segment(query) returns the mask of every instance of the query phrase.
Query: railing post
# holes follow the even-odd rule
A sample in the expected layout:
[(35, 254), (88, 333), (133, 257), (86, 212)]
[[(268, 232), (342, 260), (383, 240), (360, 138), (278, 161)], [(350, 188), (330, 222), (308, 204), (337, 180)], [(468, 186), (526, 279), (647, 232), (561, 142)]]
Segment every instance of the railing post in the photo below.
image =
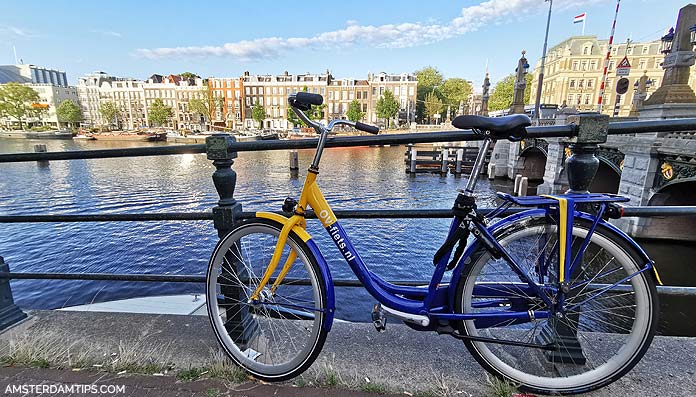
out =
[[(14, 303), (9, 278), (0, 278), (0, 331), (5, 329), (27, 317), (27, 315)], [(2, 257), (0, 257), (0, 272), (5, 273), (9, 273), (9, 267)]]
[[(235, 138), (227, 134), (215, 134), (206, 138), (206, 148), (207, 158), (212, 161), (216, 169), (212, 176), (213, 181), (220, 198), (217, 206), (213, 208), (213, 215), (214, 225), (221, 239), (233, 229), (235, 222), (242, 210), (242, 206), (234, 197), (234, 192), (236, 185), (236, 172), (231, 168), (238, 153), (229, 150), (229, 145), (236, 142)], [(220, 292), (226, 308), (225, 313), (226, 317), (225, 326), (230, 336), (238, 343), (245, 343), (251, 339), (258, 325), (254, 320), (246, 305), (239, 307), (239, 302), (245, 302), (247, 297), (243, 288), (233, 286), (228, 283), (220, 283)], [(237, 279), (242, 280), (249, 278), (247, 271), (243, 264), (238, 258), (239, 253), (227, 252), (226, 257), (230, 265), (223, 265), (220, 276), (221, 278), (231, 280)]]
[(567, 193), (587, 193), (597, 171), (599, 166), (599, 160), (595, 155), (600, 143), (606, 143), (609, 123), (609, 116), (602, 114), (591, 112), (593, 113), (582, 113), (568, 117), (569, 123), (575, 124), (578, 129), (578, 133), (577, 137), (571, 139), (570, 149), (572, 154), (566, 161), (566, 167), (568, 180), (570, 189)]
[(213, 160), (213, 164), (216, 168), (212, 177), (215, 186), (220, 198), (217, 206), (213, 208), (214, 226), (217, 230), (220, 238), (224, 237), (232, 228), (235, 222), (235, 218), (241, 213), (242, 207), (234, 197), (234, 192), (236, 185), (236, 172), (231, 168), (237, 155), (236, 151), (231, 153), (228, 149), (229, 144), (236, 142), (235, 137), (225, 134), (215, 134), (206, 138), (206, 151), (208, 160)]

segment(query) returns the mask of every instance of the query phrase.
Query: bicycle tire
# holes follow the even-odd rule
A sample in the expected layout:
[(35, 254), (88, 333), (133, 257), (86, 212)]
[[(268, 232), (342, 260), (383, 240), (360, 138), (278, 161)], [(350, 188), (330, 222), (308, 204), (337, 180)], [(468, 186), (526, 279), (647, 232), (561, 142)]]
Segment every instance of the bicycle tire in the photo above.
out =
[[(491, 337), (497, 334), (502, 339), (511, 339), (526, 342), (568, 341), (557, 344), (559, 352), (545, 353), (541, 349), (520, 347), (466, 340), (465, 345), (477, 362), (493, 375), (510, 381), (526, 391), (545, 394), (568, 394), (583, 393), (600, 388), (618, 379), (633, 368), (646, 352), (654, 336), (658, 321), (659, 306), (655, 282), (648, 270), (611, 289), (604, 298), (600, 296), (579, 307), (576, 312), (566, 314), (565, 320), (546, 320), (546, 324), (539, 328), (540, 320), (526, 323), (531, 330), (524, 331), (524, 325), (516, 324), (477, 327), (474, 320), (462, 321), (457, 324), (462, 335)], [(593, 234), (582, 263), (570, 277), (571, 286), (576, 285), (574, 299), (569, 304), (581, 303), (595, 295), (590, 291), (611, 275), (605, 267), (616, 259), (622, 270), (630, 274), (644, 266), (641, 256), (634, 248), (609, 228), (599, 225)], [(485, 250), (478, 250), (464, 268), (456, 291), (455, 310), (459, 313), (475, 311), (473, 303), (483, 304), (490, 297), (476, 296), (473, 288), (479, 283), (495, 278), (499, 289), (503, 274), (502, 268)], [(531, 257), (540, 257), (539, 253), (550, 252), (548, 247), (556, 233), (555, 225), (549, 223), (545, 217), (527, 217), (496, 233), (496, 238), (504, 247), (520, 249), (526, 244), (532, 251), (541, 244), (533, 237), (524, 244), (525, 237), (544, 234), (548, 240)], [(576, 248), (587, 234), (592, 223), (577, 217), (573, 230), (574, 241), (571, 247)], [(595, 368), (594, 361), (611, 354), (611, 348), (627, 331), (626, 342), (614, 355)], [(592, 262), (605, 257), (602, 250), (613, 256), (592, 279), (587, 280), (594, 268)], [(530, 310), (544, 309), (538, 298), (513, 296), (509, 302), (527, 300)], [(596, 305), (610, 298), (609, 309), (594, 309), (592, 305)], [(538, 374), (547, 368), (560, 376), (545, 377)], [(622, 306), (622, 302), (631, 300), (635, 294), (635, 309)], [(604, 350), (593, 345), (592, 338), (604, 343)], [(625, 324), (630, 318), (630, 314), (635, 315), (630, 330)], [(558, 334), (562, 328), (570, 339), (562, 339)], [(517, 282), (516, 276), (508, 276), (510, 281)], [(580, 348), (573, 344), (573, 333)], [(596, 255), (587, 263), (588, 254)], [(537, 263), (541, 263), (538, 258), (528, 262)], [(501, 305), (499, 310), (506, 310), (507, 305)], [(522, 252), (526, 259), (531, 252)], [(619, 268), (612, 264), (609, 270)], [(585, 357), (577, 356), (579, 350)], [(621, 289), (628, 292), (613, 292)], [(584, 288), (580, 283), (586, 281)], [(512, 293), (511, 287), (506, 292)]]
[[(271, 220), (260, 218), (253, 218), (240, 223), (218, 243), (211, 257), (206, 278), (206, 303), (212, 327), (220, 345), (232, 360), (258, 379), (274, 382), (290, 379), (302, 373), (313, 363), (323, 346), (327, 333), (325, 328), (326, 286), (316, 258), (303, 240), (292, 231), (288, 237), (283, 256), (271, 280), (263, 290), (258, 303), (254, 304), (249, 299), (268, 264), (283, 224)], [(290, 271), (274, 293), (270, 292), (271, 284), (282, 268), (291, 248), (298, 255)], [(236, 270), (232, 275), (233, 263)]]

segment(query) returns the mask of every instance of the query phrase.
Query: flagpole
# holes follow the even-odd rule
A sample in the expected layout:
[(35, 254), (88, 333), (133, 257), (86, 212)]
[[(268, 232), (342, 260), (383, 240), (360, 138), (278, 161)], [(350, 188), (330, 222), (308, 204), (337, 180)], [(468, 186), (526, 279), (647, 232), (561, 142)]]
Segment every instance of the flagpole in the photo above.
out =
[(616, 9), (610, 36), (607, 49), (607, 53), (605, 58), (603, 74), (599, 94), (597, 106), (597, 112), (601, 113), (602, 109), (602, 105), (605, 86), (607, 78), (607, 74), (609, 59), (615, 31), (616, 23), (617, 18), (620, 4), (620, 0), (617, 0)]
[(582, 30), (582, 34), (584, 37), (585, 33), (585, 29), (586, 17), (587, 17), (585, 12), (585, 17), (583, 19)]

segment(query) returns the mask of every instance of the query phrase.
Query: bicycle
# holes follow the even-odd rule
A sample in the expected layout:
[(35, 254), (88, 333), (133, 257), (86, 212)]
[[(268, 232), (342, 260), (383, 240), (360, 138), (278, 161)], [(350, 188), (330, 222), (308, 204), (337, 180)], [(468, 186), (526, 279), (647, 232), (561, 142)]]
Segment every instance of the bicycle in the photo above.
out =
[[(657, 272), (652, 261), (636, 242), (607, 221), (621, 216), (624, 197), (608, 194), (573, 194), (515, 197), (498, 192), (503, 204), (485, 216), (477, 210), (473, 191), (487, 151), (493, 141), (500, 139), (523, 140), (531, 120), (523, 114), (492, 119), (480, 116), (459, 116), (453, 120), (454, 127), (472, 130), (484, 138), (465, 189), (459, 191), (453, 207), (453, 217), (445, 241), (433, 257), (434, 273), (428, 285), (417, 287), (391, 284), (369, 271), (316, 184), (320, 160), (329, 133), (335, 125), (346, 125), (374, 134), (380, 132), (375, 126), (335, 119), (325, 127), (308, 119), (304, 112), (324, 101), (320, 94), (300, 93), (289, 96), (289, 103), (296, 115), (319, 134), (317, 149), (298, 201), (286, 197), (282, 209), (289, 217), (263, 211), (240, 223), (217, 244), (209, 263), (206, 288), (208, 313), (217, 339), (230, 358), (255, 377), (268, 381), (280, 381), (295, 377), (308, 368), (317, 357), (332, 326), (335, 306), (331, 274), (321, 251), (305, 229), (307, 210), (312, 209), (363, 286), (377, 301), (371, 316), (377, 330), (385, 330), (386, 316), (397, 318), (414, 330), (435, 332), (461, 339), (474, 358), (490, 373), (519, 385), (524, 390), (541, 393), (580, 393), (600, 388), (623, 376), (641, 359), (653, 339), (658, 319)], [(522, 211), (492, 222), (513, 205), (523, 207)], [(452, 271), (450, 282), (442, 283), (444, 273)]]

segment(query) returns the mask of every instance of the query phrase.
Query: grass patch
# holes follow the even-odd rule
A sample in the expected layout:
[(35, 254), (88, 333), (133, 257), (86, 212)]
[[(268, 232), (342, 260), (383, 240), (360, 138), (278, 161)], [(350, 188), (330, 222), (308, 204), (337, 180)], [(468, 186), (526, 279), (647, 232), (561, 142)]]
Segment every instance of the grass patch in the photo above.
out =
[(231, 362), (227, 356), (221, 350), (215, 350), (211, 352), (211, 359), (207, 366), (208, 373), (208, 377), (221, 379), (235, 383), (242, 383), (248, 380), (249, 378), (247, 374), (243, 369)]
[(210, 397), (217, 397), (220, 393), (221, 392), (217, 389), (213, 388), (206, 390), (206, 395)]
[(378, 383), (370, 382), (368, 383), (364, 383), (360, 386), (360, 390), (366, 392), (373, 393), (386, 394), (389, 390), (387, 386)]
[(518, 392), (517, 388), (518, 386), (506, 379), (501, 379), (497, 377), (487, 376), (487, 381), (489, 386), (490, 392), (490, 396), (495, 397), (510, 397), (514, 394)]
[(176, 376), (179, 380), (186, 382), (194, 381), (199, 379), (208, 372), (208, 371), (203, 368), (190, 367), (190, 368), (183, 370), (179, 371)]

